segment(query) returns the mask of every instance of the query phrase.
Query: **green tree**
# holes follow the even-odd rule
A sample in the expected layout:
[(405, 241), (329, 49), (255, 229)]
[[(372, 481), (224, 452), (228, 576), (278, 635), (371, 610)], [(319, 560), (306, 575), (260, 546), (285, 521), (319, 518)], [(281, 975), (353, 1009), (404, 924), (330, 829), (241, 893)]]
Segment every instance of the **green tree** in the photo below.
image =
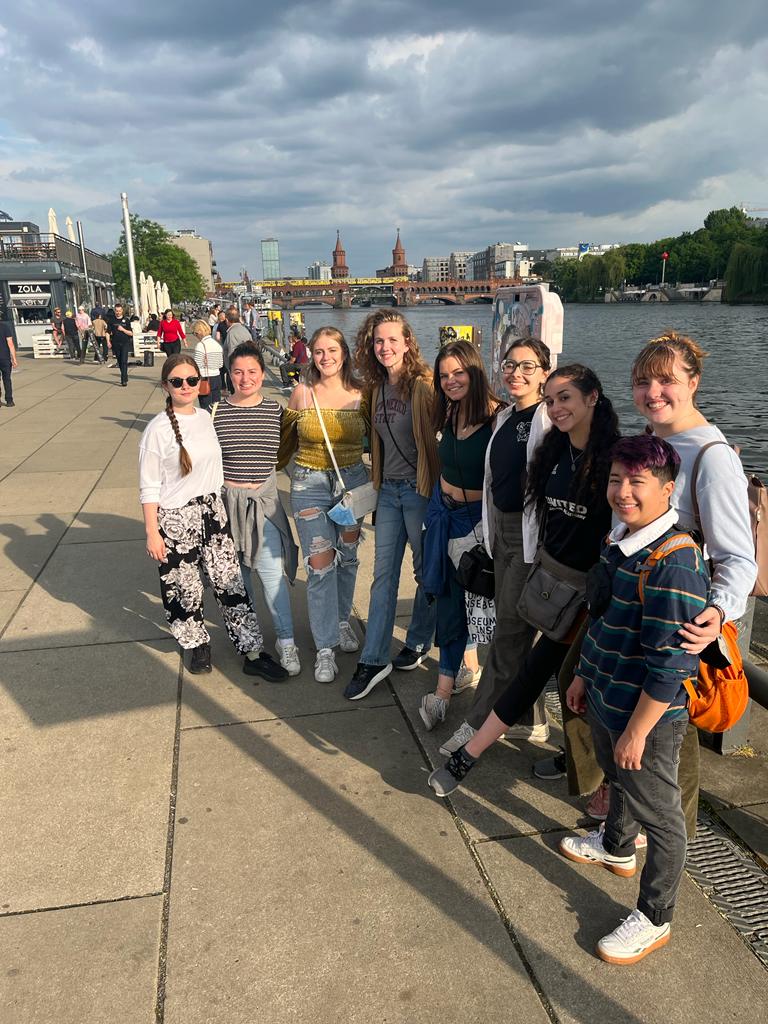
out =
[(749, 302), (768, 302), (768, 245), (748, 245), (744, 243), (736, 243), (732, 249), (726, 271), (726, 301), (730, 303)]
[[(131, 226), (136, 272), (144, 271), (156, 281), (166, 282), (172, 302), (200, 301), (205, 295), (205, 284), (192, 257), (173, 243), (168, 232), (159, 223), (131, 214)], [(117, 294), (125, 298), (131, 297), (131, 290), (125, 241), (125, 233), (123, 230), (116, 249), (111, 256)]]
[(541, 260), (535, 263), (534, 263), (531, 269), (531, 273), (540, 277), (545, 280), (551, 280), (554, 270), (554, 266), (553, 262), (546, 260)]
[(564, 301), (575, 301), (577, 297), (577, 286), (578, 264), (576, 260), (568, 260), (558, 259), (553, 263), (552, 280), (557, 290)]

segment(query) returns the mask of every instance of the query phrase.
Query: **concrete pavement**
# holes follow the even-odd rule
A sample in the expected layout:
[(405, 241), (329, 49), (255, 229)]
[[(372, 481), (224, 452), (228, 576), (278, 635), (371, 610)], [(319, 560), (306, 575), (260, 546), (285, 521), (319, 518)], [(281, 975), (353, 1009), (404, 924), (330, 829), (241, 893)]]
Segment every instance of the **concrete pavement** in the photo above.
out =
[[(165, 627), (155, 566), (145, 556), (135, 458), (140, 431), (162, 405), (158, 369), (132, 368), (129, 388), (119, 389), (117, 371), (22, 356), (14, 382), (16, 408), (0, 408), (0, 764), (4, 809), (0, 856), (0, 1019), (14, 1024), (161, 1021), (177, 1024), (304, 1021), (323, 1022), (608, 1021), (617, 1024), (768, 1019), (768, 972), (690, 877), (685, 879), (671, 944), (634, 968), (612, 968), (593, 957), (594, 942), (634, 905), (637, 882), (566, 862), (555, 851), (563, 831), (586, 822), (562, 784), (535, 783), (529, 768), (543, 748), (500, 742), (450, 803), (437, 800), (425, 784), (440, 742), (460, 723), (472, 693), (456, 697), (444, 730), (427, 735), (416, 712), (421, 695), (434, 685), (436, 663), (390, 679), (359, 704), (347, 703), (340, 694), (357, 660), (340, 654), (341, 678), (331, 687), (314, 683), (303, 580), (293, 590), (293, 606), (304, 671), (287, 684), (272, 685), (245, 677), (209, 598), (215, 668), (211, 676), (189, 676)], [(752, 757), (724, 758), (703, 750), (703, 799), (755, 854), (767, 856), (768, 716), (758, 710), (752, 718)], [(367, 612), (374, 545), (367, 527), (355, 602), (362, 629)], [(412, 587), (404, 571), (396, 637), (402, 638)], [(262, 613), (268, 645), (275, 639)]]

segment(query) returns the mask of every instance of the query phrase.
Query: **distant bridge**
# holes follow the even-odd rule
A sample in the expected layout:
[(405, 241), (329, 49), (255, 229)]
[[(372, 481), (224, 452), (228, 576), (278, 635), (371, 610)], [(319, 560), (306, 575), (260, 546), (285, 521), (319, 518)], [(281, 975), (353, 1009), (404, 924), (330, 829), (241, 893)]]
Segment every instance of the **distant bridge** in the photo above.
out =
[(439, 282), (407, 282), (403, 281), (378, 285), (370, 283), (358, 284), (340, 280), (309, 283), (305, 281), (280, 283), (271, 287), (273, 307), (285, 309), (315, 304), (339, 308), (349, 308), (353, 305), (391, 305), (404, 307), (432, 303), (450, 305), (477, 302), (492, 302), (498, 288), (523, 284), (519, 278), (495, 278), (481, 281), (452, 280)]

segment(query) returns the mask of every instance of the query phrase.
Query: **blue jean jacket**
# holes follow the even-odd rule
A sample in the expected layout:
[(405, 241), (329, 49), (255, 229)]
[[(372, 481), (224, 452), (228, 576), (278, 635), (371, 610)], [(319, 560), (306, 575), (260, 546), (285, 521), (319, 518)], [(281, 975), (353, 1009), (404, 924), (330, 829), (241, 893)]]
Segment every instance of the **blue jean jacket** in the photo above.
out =
[(450, 540), (464, 537), (473, 530), (482, 519), (482, 504), (480, 500), (461, 505), (456, 508), (449, 508), (445, 504), (438, 480), (432, 492), (425, 516), (422, 555), (422, 585), (426, 594), (438, 597), (446, 592), (449, 581), (453, 574), (453, 566), (448, 555), (448, 544)]

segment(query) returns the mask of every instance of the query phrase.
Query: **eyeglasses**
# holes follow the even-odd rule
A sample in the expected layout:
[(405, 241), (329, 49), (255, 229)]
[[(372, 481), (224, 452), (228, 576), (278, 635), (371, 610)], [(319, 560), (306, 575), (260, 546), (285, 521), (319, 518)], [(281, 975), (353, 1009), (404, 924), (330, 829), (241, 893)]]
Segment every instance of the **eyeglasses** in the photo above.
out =
[(190, 376), (185, 378), (179, 377), (169, 377), (166, 382), (176, 389), (180, 389), (183, 385), (185, 381), (189, 387), (196, 387), (200, 381), (200, 376)]
[(531, 360), (524, 360), (519, 362), (512, 360), (506, 360), (501, 363), (501, 370), (505, 373), (514, 373), (518, 367), (523, 375), (528, 376), (533, 374), (537, 368), (542, 368), (541, 365)]

